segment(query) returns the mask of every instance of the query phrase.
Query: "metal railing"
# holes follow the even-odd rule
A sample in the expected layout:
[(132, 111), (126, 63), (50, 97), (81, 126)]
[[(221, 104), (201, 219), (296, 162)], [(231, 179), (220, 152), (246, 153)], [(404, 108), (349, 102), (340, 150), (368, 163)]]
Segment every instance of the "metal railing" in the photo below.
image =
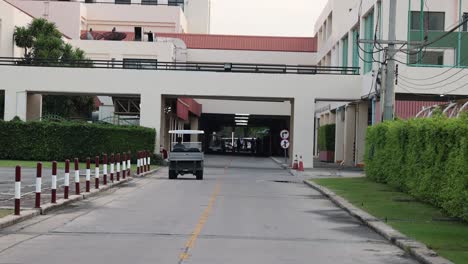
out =
[(161, 62), (156, 60), (146, 59), (103, 60), (59, 60), (37, 59), (31, 59), (8, 57), (0, 57), (0, 66), (47, 67), (91, 68), (143, 70), (157, 70), (180, 71), (220, 72), (245, 73), (283, 74), (302, 74), (311, 75), (320, 74), (343, 75), (359, 75), (359, 67), (332, 67), (308, 65), (310, 66), (294, 65), (272, 64), (223, 63), (191, 62)]
[[(150, 0), (142, 0), (139, 2), (133, 2), (130, 0), (119, 0), (115, 1), (115, 0), (111, 1), (93, 0), (86, 1), (88, 0), (75, 0), (73, 1), (68, 1), (66, 2), (73, 3), (94, 4), (101, 4), (122, 5), (132, 5), (153, 6), (178, 6), (184, 9), (184, 4), (180, 3), (172, 2), (164, 3), (160, 3), (160, 1)], [(54, 2), (59, 2), (64, 3), (64, 1), (58, 0), (49, 0), (47, 1)], [(31, 0), (34, 1), (40, 2), (44, 2), (47, 0)]]

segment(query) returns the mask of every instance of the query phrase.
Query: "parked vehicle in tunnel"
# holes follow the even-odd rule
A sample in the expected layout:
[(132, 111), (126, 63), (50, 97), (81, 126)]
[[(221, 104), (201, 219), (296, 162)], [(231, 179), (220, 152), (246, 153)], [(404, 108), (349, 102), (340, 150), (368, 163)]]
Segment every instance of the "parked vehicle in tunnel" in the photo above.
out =
[(184, 135), (203, 135), (205, 131), (195, 130), (173, 130), (168, 133), (176, 136), (176, 142), (171, 143), (171, 150), (168, 157), (169, 165), (169, 179), (176, 179), (178, 175), (191, 174), (195, 175), (197, 180), (203, 180), (204, 159), (204, 155), (201, 141), (191, 142), (183, 142)]

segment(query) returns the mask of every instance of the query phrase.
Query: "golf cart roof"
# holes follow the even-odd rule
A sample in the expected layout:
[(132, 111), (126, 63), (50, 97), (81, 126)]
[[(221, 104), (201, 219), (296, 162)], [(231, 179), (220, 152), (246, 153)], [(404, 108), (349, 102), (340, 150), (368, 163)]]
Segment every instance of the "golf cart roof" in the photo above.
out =
[(190, 135), (195, 134), (204, 134), (204, 131), (200, 130), (171, 130), (170, 129), (169, 134), (192, 134)]

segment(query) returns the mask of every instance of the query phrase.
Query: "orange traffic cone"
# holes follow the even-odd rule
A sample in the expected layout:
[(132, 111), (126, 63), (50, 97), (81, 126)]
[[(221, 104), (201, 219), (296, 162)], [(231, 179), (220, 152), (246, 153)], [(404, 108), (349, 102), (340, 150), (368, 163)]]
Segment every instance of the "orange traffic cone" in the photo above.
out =
[(292, 169), (297, 170), (298, 168), (298, 162), (297, 155), (295, 155), (295, 159), (294, 160)]
[(300, 156), (299, 164), (298, 169), (298, 171), (302, 171), (300, 172), (304, 171), (304, 168), (302, 156)]

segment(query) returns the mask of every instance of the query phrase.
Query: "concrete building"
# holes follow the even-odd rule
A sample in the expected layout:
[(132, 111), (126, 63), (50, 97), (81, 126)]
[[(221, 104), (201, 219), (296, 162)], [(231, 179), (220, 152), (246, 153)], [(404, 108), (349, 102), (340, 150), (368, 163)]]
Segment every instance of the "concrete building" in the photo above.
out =
[[(269, 127), (271, 135), (265, 142), (279, 150), (279, 131), (287, 128), (291, 131), (289, 156), (303, 155), (305, 167), (313, 167), (313, 157), (318, 152), (315, 133), (320, 125), (336, 123), (335, 161), (351, 165), (362, 164), (366, 126), (380, 121), (379, 86), (379, 64), (365, 61), (382, 59), (383, 51), (373, 52), (373, 45), (358, 46), (356, 39), (387, 38), (388, 1), (366, 0), (362, 1), (330, 0), (316, 24), (316, 38), (209, 35), (210, 1), (148, 0), (117, 0), (106, 3), (58, 1), (1, 0), (0, 19), (0, 49), (3, 57), (21, 57), (22, 52), (12, 45), (14, 26), (24, 26), (34, 17), (44, 17), (56, 23), (67, 42), (84, 50), (93, 63), (91, 68), (41, 67), (14, 67), (21, 58), (1, 59), (2, 82), (0, 88), (5, 94), (5, 121), (17, 116), (24, 120), (35, 120), (42, 116), (41, 94), (88, 95), (98, 96), (102, 106), (100, 113), (108, 119), (114, 119), (111, 114), (128, 117), (143, 126), (154, 128), (158, 131), (157, 144), (167, 148), (174, 140), (166, 131), (180, 128), (205, 129), (210, 136), (224, 126), (239, 127), (243, 125)], [(434, 104), (450, 98), (468, 94), (464, 80), (449, 80), (424, 91), (425, 100), (420, 99), (421, 92), (408, 83), (429, 76), (443, 76), (446, 65), (419, 65), (435, 62), (459, 67), (464, 65), (462, 44), (451, 47), (429, 47), (420, 59), (410, 56), (398, 59), (414, 63), (402, 63), (399, 67), (401, 81), (396, 94), (396, 114), (400, 117), (410, 117), (421, 106)], [(404, 40), (417, 38), (419, 34), (407, 29), (409, 20), (398, 19), (397, 38)], [(409, 10), (418, 10), (418, 5), (409, 1), (398, 1), (398, 12), (414, 16)], [(455, 24), (461, 16), (449, 17), (466, 8), (462, 3), (457, 12), (446, 5), (445, 19)], [(245, 117), (241, 124), (236, 118), (241, 113)], [(435, 1), (430, 12), (441, 5)], [(444, 30), (450, 29), (449, 22), (445, 22)], [(437, 27), (437, 14), (432, 26)], [(53, 78), (57, 81), (53, 83), (47, 81)], [(453, 34), (465, 36), (463, 32)]]
[[(315, 25), (315, 30), (318, 41), (317, 64), (324, 66), (353, 66), (361, 68), (362, 86), (359, 96), (360, 100), (337, 103), (324, 102), (321, 107), (328, 106), (327, 110), (316, 113), (317, 124), (336, 123), (335, 162), (351, 165), (363, 165), (363, 161), (366, 127), (381, 121), (381, 96), (382, 65), (377, 61), (384, 61), (384, 52), (379, 45), (358, 43), (358, 39), (375, 40), (388, 39), (389, 1), (373, 0), (330, 0)], [(398, 118), (413, 118), (422, 108), (444, 103), (448, 101), (466, 97), (468, 93), (465, 76), (467, 72), (467, 28), (466, 24), (444, 38), (430, 45), (421, 52), (416, 45), (400, 46), (403, 50), (395, 57), (398, 67), (398, 73), (394, 99), (395, 111), (394, 115)], [(449, 1), (428, 0), (424, 1), (410, 0), (397, 0), (396, 40), (415, 42), (414, 41), (434, 40), (460, 23), (468, 17), (468, 1), (453, 0)]]
[[(238, 113), (251, 114), (249, 122), (269, 125), (276, 122), (275, 129), (291, 129), (291, 143), (290, 154), (304, 155), (305, 167), (312, 167), (313, 131), (313, 98), (320, 96), (334, 97), (345, 82), (356, 87), (349, 90), (349, 96), (355, 93), (360, 81), (352, 73), (339, 80), (331, 76), (316, 74), (321, 72), (342, 74), (342, 70), (310, 68), (315, 63), (316, 39), (312, 38), (207, 35), (209, 26), (202, 25), (209, 22), (209, 11), (204, 7), (190, 9), (190, 5), (182, 7), (169, 5), (122, 5), (91, 3), (44, 1), (9, 1), (18, 10), (30, 13), (34, 17), (44, 17), (56, 23), (57, 27), (68, 37), (67, 42), (84, 50), (96, 68), (101, 67), (106, 69), (66, 69), (60, 73), (50, 68), (5, 66), (0, 70), (7, 75), (12, 72), (16, 75), (29, 74), (34, 83), (24, 83), (20, 80), (5, 80), (0, 89), (5, 91), (5, 119), (9, 120), (16, 116), (24, 120), (41, 118), (41, 94), (68, 94), (73, 95), (86, 94), (98, 96), (102, 106), (101, 114), (109, 118), (109, 97), (114, 104), (114, 113), (138, 116), (140, 125), (155, 128), (158, 132), (157, 142), (167, 148), (173, 139), (169, 138), (168, 130), (182, 128), (199, 128), (201, 115), (210, 115), (208, 123), (222, 120), (234, 126), (234, 115)], [(330, 90), (324, 93), (310, 87), (310, 83), (319, 83), (330, 80)], [(106, 40), (113, 28), (122, 38), (118, 41)], [(163, 16), (145, 10), (153, 8), (168, 13)], [(47, 82), (52, 75), (59, 79), (57, 85)], [(17, 57), (22, 54), (9, 53), (5, 57)], [(180, 10), (179, 15), (170, 14), (172, 9)], [(164, 29), (159, 26), (164, 23), (172, 25)], [(157, 71), (146, 71), (154, 66)], [(92, 39), (88, 39), (88, 32), (92, 33)], [(201, 9), (206, 15), (199, 15)], [(142, 24), (142, 16), (147, 24)]]

